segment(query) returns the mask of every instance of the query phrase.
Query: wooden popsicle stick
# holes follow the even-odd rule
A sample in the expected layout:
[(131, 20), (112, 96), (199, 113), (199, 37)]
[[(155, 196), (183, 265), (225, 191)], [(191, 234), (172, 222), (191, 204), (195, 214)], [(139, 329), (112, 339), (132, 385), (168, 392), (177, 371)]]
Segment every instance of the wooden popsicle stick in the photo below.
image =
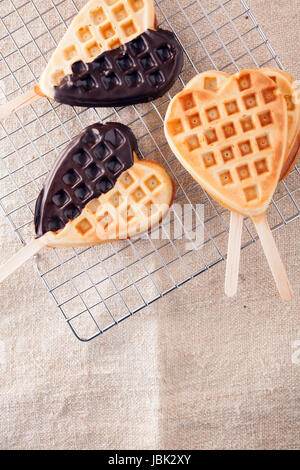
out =
[(237, 291), (239, 268), (240, 261), (241, 241), (243, 221), (243, 216), (235, 212), (231, 212), (230, 222), (230, 226), (228, 244), (227, 259), (226, 263), (225, 284), (225, 288), (224, 286), (225, 294), (229, 297), (233, 297)]
[(42, 238), (34, 239), (28, 244), (22, 248), (6, 262), (0, 266), (0, 283), (20, 267), (28, 260), (40, 251), (44, 247), (46, 246), (46, 242), (44, 237), (40, 237)]
[(283, 299), (288, 301), (292, 299), (293, 293), (288, 279), (287, 274), (271, 231), (265, 215), (258, 218), (254, 218), (253, 220), (263, 248), (266, 257), (270, 268), (274, 278), (277, 288), (282, 298)]
[(42, 98), (42, 95), (38, 93), (38, 87), (35, 87), (34, 89), (27, 92), (23, 94), (4, 104), (0, 105), (0, 120), (2, 120), (21, 109), (21, 108), (30, 104)]

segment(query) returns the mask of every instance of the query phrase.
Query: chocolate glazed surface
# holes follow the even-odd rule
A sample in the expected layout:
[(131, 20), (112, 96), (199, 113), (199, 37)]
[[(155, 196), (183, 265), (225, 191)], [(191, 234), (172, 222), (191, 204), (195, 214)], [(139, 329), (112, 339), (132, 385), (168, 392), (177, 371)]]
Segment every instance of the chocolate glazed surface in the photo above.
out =
[(172, 32), (160, 29), (155, 31), (149, 29), (133, 40), (113, 50), (107, 51), (99, 55), (94, 61), (87, 63), (80, 61), (73, 64), (72, 69), (73, 73), (63, 78), (61, 84), (55, 87), (54, 99), (59, 102), (75, 106), (100, 107), (122, 106), (151, 101), (165, 94), (172, 86), (181, 71), (183, 64), (183, 52), (181, 46)]
[(122, 124), (110, 122), (104, 125), (98, 123), (88, 127), (70, 143), (59, 158), (48, 176), (36, 203), (35, 214), (35, 224), (36, 236), (39, 237), (50, 231), (55, 232), (62, 228), (71, 220), (79, 216), (81, 212), (88, 202), (113, 188), (119, 176), (134, 164), (133, 155), (134, 151), (138, 156), (138, 150), (136, 138), (128, 127)]

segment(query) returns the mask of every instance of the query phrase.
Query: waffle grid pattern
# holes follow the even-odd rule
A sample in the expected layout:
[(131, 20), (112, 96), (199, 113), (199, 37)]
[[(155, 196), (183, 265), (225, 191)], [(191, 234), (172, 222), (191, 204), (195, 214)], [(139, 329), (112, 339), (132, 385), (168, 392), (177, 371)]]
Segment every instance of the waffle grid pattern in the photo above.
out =
[[(102, 241), (119, 237), (126, 238), (130, 235), (145, 231), (154, 221), (158, 221), (162, 213), (168, 206), (170, 198), (170, 187), (167, 187), (159, 172), (149, 166), (141, 161), (136, 163), (129, 169), (121, 174), (115, 187), (106, 194), (101, 195), (101, 202), (97, 199), (91, 200), (87, 205), (86, 209), (58, 235), (58, 239), (69, 239), (82, 241), (87, 240), (95, 240), (95, 233)], [(141, 181), (141, 172), (145, 176)], [(164, 202), (165, 206), (161, 206)]]
[[(133, 107), (101, 110), (72, 109), (45, 101), (31, 106), (0, 125), (0, 206), (21, 244), (32, 239), (35, 202), (47, 174), (62, 149), (86, 126), (100, 120), (107, 121), (120, 120), (131, 127), (138, 139), (139, 147), (144, 157), (162, 162), (177, 185), (176, 203), (182, 206), (187, 203), (186, 213), (193, 216), (191, 230), (185, 230), (185, 239), (172, 231), (174, 223), (182, 224), (182, 220), (176, 211), (171, 211), (171, 231), (168, 222), (163, 223), (160, 230), (162, 237), (147, 237), (83, 249), (45, 250), (37, 261), (38, 273), (64, 318), (79, 340), (88, 341), (105, 332), (176, 288), (225, 259), (228, 237), (229, 213), (210, 199), (179, 164), (168, 148), (163, 131), (163, 118), (170, 99), (169, 94), (158, 101)], [(245, 0), (157, 0), (155, 4), (159, 27), (174, 31), (185, 50), (185, 66), (172, 92), (173, 96), (185, 86), (196, 73), (213, 68), (230, 73), (247, 68), (264, 67), (283, 68), (281, 63), (254, 17)], [(80, 1), (50, 0), (40, 2), (5, 0), (0, 5), (0, 99), (4, 102), (33, 87), (70, 22), (82, 5)], [(297, 166), (285, 181), (279, 185), (268, 213), (268, 220), (273, 229), (279, 229), (300, 216), (300, 174)], [(253, 243), (256, 236), (250, 223), (245, 219), (242, 244), (243, 248)], [(204, 221), (203, 241), (194, 241), (192, 231), (202, 227)], [(196, 210), (194, 204), (203, 204), (204, 214)]]
[(215, 180), (216, 187), (234, 187), (235, 198), (240, 200), (239, 207), (251, 202), (259, 202), (263, 196), (261, 187), (262, 183), (272, 170), (272, 160), (271, 156), (273, 143), (279, 130), (275, 127), (270, 104), (277, 100), (276, 85), (267, 87), (256, 93), (251, 81), (251, 76), (248, 74), (234, 81), (235, 87), (234, 99), (222, 101), (221, 97), (217, 95), (213, 96), (213, 101), (218, 101), (218, 104), (204, 106), (196, 91), (188, 91), (179, 98), (182, 118), (171, 119), (168, 123), (168, 128), (178, 148), (182, 150), (185, 160), (189, 161), (190, 156), (195, 154), (201, 163), (202, 171), (212, 173)]

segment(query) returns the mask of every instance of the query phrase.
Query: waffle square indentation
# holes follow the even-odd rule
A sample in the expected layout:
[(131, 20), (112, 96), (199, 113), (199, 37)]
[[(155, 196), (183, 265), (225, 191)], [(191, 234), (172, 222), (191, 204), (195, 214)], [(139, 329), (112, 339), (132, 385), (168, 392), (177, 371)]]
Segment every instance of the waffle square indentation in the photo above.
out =
[(75, 189), (74, 193), (77, 199), (81, 201), (85, 201), (90, 195), (91, 194), (89, 188), (85, 185), (87, 184), (82, 183)]
[(255, 165), (256, 171), (258, 175), (261, 175), (268, 172), (269, 171), (268, 164), (268, 163), (266, 159), (262, 159), (257, 161), (256, 160)]
[(221, 184), (224, 186), (233, 182), (233, 180), (231, 174), (229, 170), (228, 170), (221, 172), (219, 175)]
[(136, 12), (140, 10), (144, 7), (144, 1), (142, 0), (128, 0), (130, 5), (134, 12)]
[(215, 105), (214, 107), (207, 109), (206, 112), (207, 118), (209, 122), (216, 120), (220, 118), (220, 114), (218, 109)]
[(114, 36), (115, 32), (113, 27), (111, 23), (109, 22), (102, 26), (100, 26), (99, 30), (103, 38), (106, 40)]
[(86, 50), (88, 57), (92, 58), (96, 57), (100, 54), (101, 50), (100, 46), (98, 44), (96, 41), (94, 41), (86, 47)]
[(92, 20), (93, 24), (98, 25), (102, 23), (106, 20), (106, 15), (104, 12), (102, 7), (100, 7), (95, 10), (91, 11), (90, 15)]
[(94, 164), (96, 163), (91, 163), (85, 170), (85, 174), (88, 179), (90, 180), (94, 180), (101, 174), (101, 170)]
[(62, 189), (55, 194), (53, 195), (52, 200), (55, 205), (60, 208), (64, 206), (69, 200), (69, 197), (67, 193)]
[(107, 230), (109, 225), (113, 222), (113, 218), (112, 217), (108, 211), (106, 211), (103, 215), (98, 217), (97, 220), (97, 222), (101, 224), (104, 230)]
[(285, 95), (284, 97), (286, 101), (287, 106), (287, 110), (290, 111), (294, 111), (295, 109), (295, 104), (292, 96), (290, 95)]
[(175, 136), (183, 132), (184, 130), (184, 128), (181, 120), (179, 119), (175, 119), (173, 120), (168, 122), (168, 126), (170, 133), (174, 136)]
[(247, 187), (243, 189), (245, 197), (247, 202), (250, 202), (254, 200), (258, 199), (258, 188), (256, 185), (252, 185), (252, 186)]
[(72, 187), (77, 183), (80, 181), (80, 177), (76, 171), (72, 169), (71, 169), (65, 173), (62, 178), (63, 182), (68, 186)]
[(208, 145), (209, 145), (216, 142), (218, 140), (217, 135), (215, 129), (212, 128), (205, 131), (205, 137)]
[(242, 156), (245, 156), (253, 152), (250, 140), (249, 140), (242, 142), (238, 144), (240, 151)]
[(128, 15), (127, 11), (124, 5), (122, 4), (119, 5), (112, 9), (113, 14), (117, 21), (121, 21), (125, 19)]
[(258, 115), (261, 126), (264, 127), (273, 123), (273, 121), (272, 117), (271, 112), (267, 110), (268, 111), (263, 112)]
[(88, 210), (92, 212), (93, 214), (97, 214), (96, 213), (101, 204), (97, 198), (95, 198), (88, 202), (86, 206)]
[(200, 143), (197, 135), (196, 134), (192, 134), (194, 135), (188, 136), (185, 140), (185, 142), (189, 150), (189, 151), (193, 151), (198, 148), (200, 147)]
[(77, 35), (80, 41), (81, 42), (85, 42), (92, 38), (92, 34), (90, 29), (89, 26), (85, 26), (80, 28), (79, 28), (77, 32)]
[(238, 104), (236, 100), (232, 100), (232, 101), (225, 103), (225, 107), (228, 115), (231, 115), (239, 112), (239, 109)]
[(250, 109), (256, 107), (257, 105), (257, 101), (255, 93), (251, 93), (243, 97), (243, 99), (246, 109)]
[(75, 46), (73, 45), (70, 46), (64, 50), (64, 56), (67, 61), (70, 61), (74, 59), (77, 55), (77, 50)]
[(139, 185), (134, 191), (132, 194), (132, 196), (135, 202), (137, 203), (145, 197), (146, 195), (142, 188)]
[(268, 88), (264, 90), (263, 89), (262, 94), (263, 98), (265, 103), (267, 104), (276, 100), (276, 96), (274, 92), (274, 88)]
[(226, 163), (231, 160), (234, 159), (234, 154), (233, 149), (230, 145), (230, 147), (225, 148), (221, 150), (221, 152), (224, 163)]
[(156, 176), (154, 175), (153, 175), (145, 181), (145, 185), (147, 186), (150, 191), (154, 191), (160, 184), (160, 183)]
[(114, 206), (114, 207), (118, 208), (122, 201), (122, 196), (120, 192), (118, 191), (117, 191), (111, 196), (110, 200)]
[(188, 120), (190, 128), (192, 129), (201, 125), (201, 121), (199, 113), (195, 113), (193, 114), (188, 116)]
[(243, 132), (247, 132), (254, 129), (255, 127), (253, 122), (251, 116), (245, 116), (247, 117), (243, 117), (240, 121), (241, 127), (242, 125)]
[(238, 79), (238, 84), (240, 91), (243, 91), (247, 89), (251, 88), (251, 79), (250, 74), (246, 74), (242, 76)]
[(270, 147), (270, 144), (268, 135), (264, 135), (262, 136), (261, 136), (256, 139), (259, 150), (263, 151), (264, 150)]
[(110, 49), (115, 49), (121, 46), (122, 44), (119, 38), (116, 38), (109, 41), (108, 46)]
[(123, 30), (126, 37), (130, 37), (131, 36), (137, 32), (137, 29), (133, 20), (130, 20), (121, 25), (121, 27)]
[(227, 124), (222, 127), (224, 134), (225, 138), (227, 138), (227, 139), (232, 137), (237, 134), (233, 123), (232, 122)]
[(120, 181), (125, 188), (127, 188), (133, 184), (134, 183), (134, 179), (132, 177), (129, 172), (124, 172), (120, 177)]
[(204, 80), (204, 88), (207, 90), (216, 91), (217, 89), (217, 79), (214, 77), (206, 77)]

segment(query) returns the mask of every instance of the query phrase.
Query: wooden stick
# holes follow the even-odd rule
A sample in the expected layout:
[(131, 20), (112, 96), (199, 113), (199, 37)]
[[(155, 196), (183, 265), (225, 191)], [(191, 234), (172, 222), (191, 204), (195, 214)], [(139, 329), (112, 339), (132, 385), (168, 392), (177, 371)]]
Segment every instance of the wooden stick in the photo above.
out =
[(34, 89), (23, 94), (4, 104), (0, 105), (0, 120), (2, 120), (21, 109), (21, 108), (30, 104), (38, 100), (43, 97), (41, 95), (37, 93), (37, 91), (36, 86)]
[(266, 257), (275, 281), (278, 290), (282, 298), (283, 299), (288, 301), (292, 299), (293, 293), (289, 283), (286, 271), (281, 259), (281, 258), (271, 231), (266, 218), (264, 214), (263, 216), (258, 219), (253, 219), (258, 234)]
[(0, 283), (25, 263), (29, 259), (40, 251), (46, 244), (45, 240), (44, 241), (43, 237), (37, 239), (33, 239), (30, 243), (22, 248), (5, 263), (0, 267)]
[(225, 282), (225, 293), (229, 298), (235, 295), (237, 291), (239, 268), (240, 259), (241, 243), (242, 230), (243, 222), (243, 216), (235, 212), (231, 212), (230, 225), (228, 244), (228, 248), (226, 265)]

